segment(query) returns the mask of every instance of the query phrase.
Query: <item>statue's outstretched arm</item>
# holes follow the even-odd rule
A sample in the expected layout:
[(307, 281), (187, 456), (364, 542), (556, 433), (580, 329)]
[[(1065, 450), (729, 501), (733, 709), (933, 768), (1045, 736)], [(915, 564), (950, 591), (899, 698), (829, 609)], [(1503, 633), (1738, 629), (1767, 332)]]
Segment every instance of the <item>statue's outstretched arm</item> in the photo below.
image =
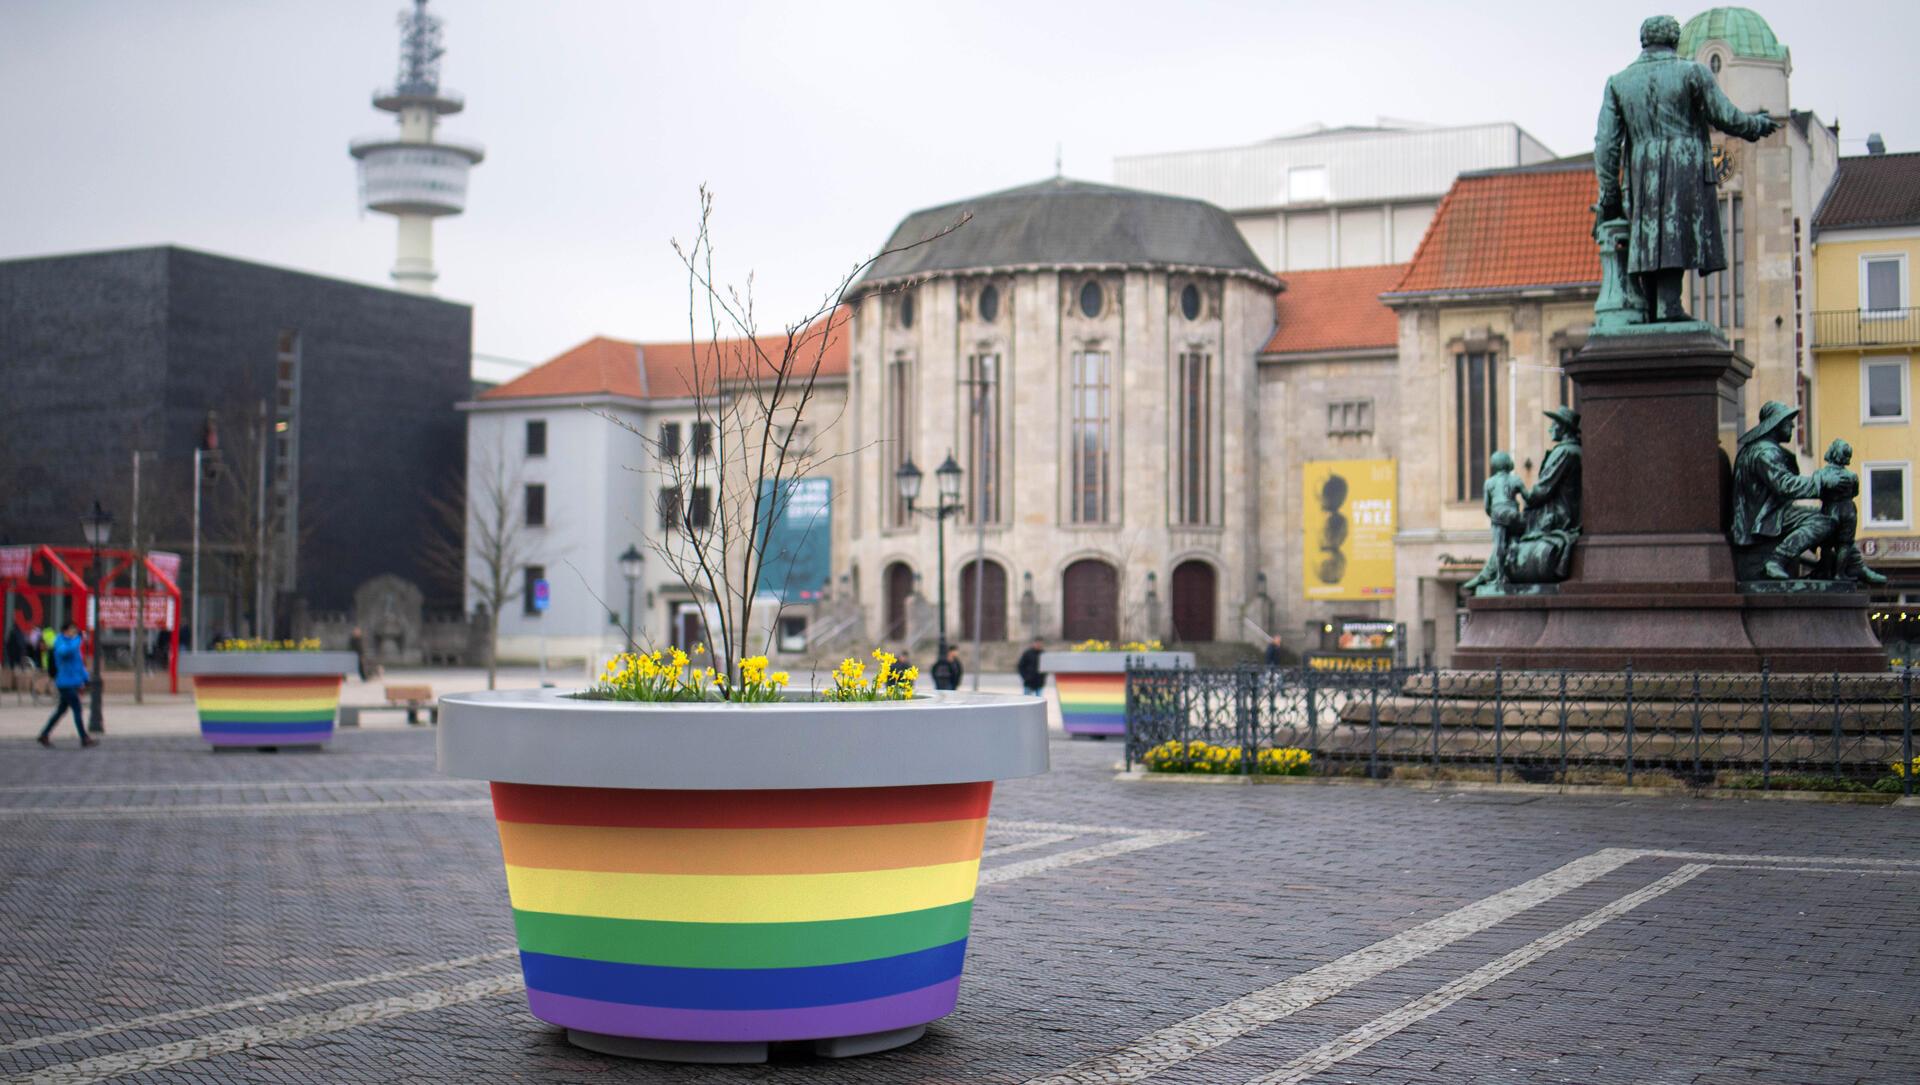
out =
[(1619, 178), (1625, 129), (1619, 103), (1610, 79), (1603, 92), (1603, 100), (1597, 123), (1594, 150), (1599, 197), (1595, 210), (1601, 219), (1617, 217), (1622, 213), (1622, 198)]
[(1721, 131), (1748, 141), (1755, 141), (1766, 136), (1779, 127), (1779, 122), (1772, 118), (1763, 110), (1756, 113), (1746, 113), (1734, 105), (1721, 89), (1718, 83), (1705, 68), (1695, 65), (1691, 78), (1695, 85), (1695, 90), (1703, 105), (1710, 124)]

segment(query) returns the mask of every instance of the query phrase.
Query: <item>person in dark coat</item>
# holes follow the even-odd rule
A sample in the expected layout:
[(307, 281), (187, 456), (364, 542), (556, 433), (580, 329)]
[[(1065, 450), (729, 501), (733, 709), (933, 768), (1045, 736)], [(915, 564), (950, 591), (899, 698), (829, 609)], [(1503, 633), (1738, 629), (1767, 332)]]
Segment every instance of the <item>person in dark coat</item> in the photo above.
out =
[(949, 647), (945, 656), (934, 664), (931, 671), (936, 690), (957, 690), (964, 671), (957, 647)]
[(98, 740), (89, 737), (86, 732), (79, 690), (88, 685), (90, 678), (82, 656), (78, 626), (69, 620), (55, 642), (52, 654), (54, 681), (58, 698), (57, 707), (36, 740), (43, 746), (52, 746), (50, 734), (63, 714), (70, 710), (83, 747), (95, 746)]
[(1046, 676), (1041, 669), (1041, 657), (1044, 643), (1036, 637), (1018, 659), (1017, 668), (1025, 694), (1037, 696), (1044, 692)]
[(1285, 663), (1285, 650), (1283, 644), (1283, 637), (1279, 634), (1273, 634), (1265, 650), (1264, 662), (1267, 667), (1282, 667)]

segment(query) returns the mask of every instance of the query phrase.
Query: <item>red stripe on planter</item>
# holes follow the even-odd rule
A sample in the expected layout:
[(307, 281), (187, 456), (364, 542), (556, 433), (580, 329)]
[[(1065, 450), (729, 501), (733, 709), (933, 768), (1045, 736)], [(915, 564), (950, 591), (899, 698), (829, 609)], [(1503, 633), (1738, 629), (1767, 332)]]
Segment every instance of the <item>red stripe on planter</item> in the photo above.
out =
[(820, 827), (963, 820), (986, 817), (991, 798), (992, 782), (899, 787), (736, 791), (650, 790), (610, 788), (584, 788), (492, 782), (491, 786), (497, 820), (520, 823), (642, 828), (694, 828), (698, 829)]

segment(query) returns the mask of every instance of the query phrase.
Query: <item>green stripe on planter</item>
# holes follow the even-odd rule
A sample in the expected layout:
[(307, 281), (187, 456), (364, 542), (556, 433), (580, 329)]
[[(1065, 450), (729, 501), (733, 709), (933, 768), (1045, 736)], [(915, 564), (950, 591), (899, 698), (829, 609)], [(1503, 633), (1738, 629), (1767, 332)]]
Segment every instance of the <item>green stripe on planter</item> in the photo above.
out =
[(972, 901), (967, 901), (918, 911), (854, 919), (787, 923), (682, 923), (563, 915), (514, 909), (519, 949), (529, 952), (613, 962), (690, 968), (755, 969), (817, 966), (889, 957), (923, 950), (967, 937)]
[(295, 711), (215, 710), (201, 710), (198, 715), (204, 722), (290, 722), (327, 721), (334, 717), (334, 709), (306, 709)]

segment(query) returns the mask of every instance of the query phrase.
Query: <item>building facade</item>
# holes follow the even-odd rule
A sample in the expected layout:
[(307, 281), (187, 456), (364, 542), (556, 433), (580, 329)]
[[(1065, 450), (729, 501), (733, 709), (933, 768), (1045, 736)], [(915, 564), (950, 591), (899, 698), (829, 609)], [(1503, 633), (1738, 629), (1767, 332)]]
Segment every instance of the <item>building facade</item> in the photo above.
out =
[[(114, 515), (120, 541), (132, 524), (132, 456), (142, 452), (141, 530), (159, 549), (188, 553), (192, 535), (192, 452), (212, 435), (224, 467), (203, 489), (203, 623), (206, 633), (292, 632), (304, 611), (345, 611), (362, 582), (390, 573), (420, 586), (431, 608), (457, 607), (459, 589), (428, 558), (436, 535), (426, 499), (461, 484), (462, 428), (450, 409), (468, 390), (472, 310), (465, 305), (167, 246), (0, 262), (0, 359), (8, 383), (1, 411), (0, 541), (77, 542), (80, 517), (96, 498)], [(254, 566), (263, 569), (263, 590), (255, 591)]]
[(1920, 295), (1913, 284), (1913, 270), (1920, 265), (1920, 153), (1842, 158), (1836, 180), (1813, 221), (1817, 296), (1812, 325), (1816, 361), (1812, 452), (1819, 457), (1836, 437), (1853, 446), (1853, 469), (1861, 478), (1857, 533), (1870, 564), (1892, 580), (1876, 594), (1876, 602), (1920, 604), (1920, 535), (1913, 512), (1915, 464), (1920, 463), (1920, 429), (1915, 428), (1913, 406), (1914, 355), (1920, 351)]
[[(713, 358), (742, 358), (747, 341), (641, 343), (597, 337), (462, 405), (468, 436), (466, 516), (503, 525), (498, 532), (467, 530), (468, 610), (484, 605), (473, 583), (490, 581), (494, 567), (508, 568), (515, 590), (501, 611), (498, 653), (503, 660), (596, 660), (624, 648), (630, 627), (635, 644), (691, 648), (718, 625), (713, 594), (687, 573), (696, 539), (713, 537), (728, 494), (742, 493), (739, 455), (725, 449), (724, 414), (713, 405), (726, 391)], [(832, 425), (844, 409), (847, 354), (842, 322), (820, 348), (817, 394), (809, 412), (814, 424), (811, 484), (825, 491), (828, 504), (808, 521), (831, 560), (846, 529), (835, 514), (848, 470), (836, 441), (847, 431)], [(808, 651), (828, 602), (825, 570), (818, 585), (799, 585), (760, 606), (756, 635), (799, 654)], [(639, 575), (630, 583), (621, 558), (631, 552), (640, 554)], [(756, 348), (780, 357), (785, 337), (767, 336)], [(811, 359), (810, 332), (799, 348)], [(534, 586), (548, 584), (544, 606)]]
[[(894, 231), (885, 255), (856, 286), (846, 443), (859, 451), (848, 497), (848, 572), (871, 629), (892, 644), (936, 639), (920, 600), (949, 599), (948, 637), (967, 638), (978, 620), (983, 638), (1241, 640), (1241, 606), (1255, 589), (1260, 462), (1256, 354), (1272, 333), (1275, 280), (1223, 211), (1196, 201), (1058, 178), (914, 213)], [(910, 461), (927, 476), (950, 455), (962, 469), (962, 514), (945, 521), (946, 564), (938, 562), (938, 528), (921, 513), (934, 503), (931, 485), (915, 509), (902, 498), (895, 476)]]
[(1552, 159), (1553, 153), (1514, 123), (1447, 127), (1383, 120), (1378, 125), (1329, 128), (1321, 125), (1246, 146), (1119, 157), (1113, 171), (1118, 184), (1203, 200), (1228, 210), (1262, 264), (1277, 273), (1390, 264), (1410, 259), (1444, 193), (1461, 172), (1522, 165)]

